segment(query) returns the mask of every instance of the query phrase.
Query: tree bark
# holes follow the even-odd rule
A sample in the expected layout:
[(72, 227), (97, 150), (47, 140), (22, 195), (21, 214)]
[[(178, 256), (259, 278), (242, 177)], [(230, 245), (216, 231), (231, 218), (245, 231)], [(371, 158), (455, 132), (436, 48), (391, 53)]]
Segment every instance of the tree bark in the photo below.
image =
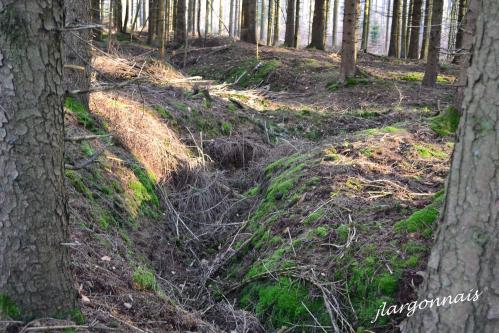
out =
[(371, 3), (370, 5), (370, 0), (365, 0), (364, 15), (363, 24), (363, 28), (362, 39), (361, 48), (363, 52), (367, 52), (368, 41), (369, 33), (370, 9)]
[(63, 103), (64, 99), (62, 39), (63, 21), (63, 0), (28, 0), (22, 1), (0, 0), (0, 292), (18, 306), (24, 319), (69, 315), (76, 307), (76, 298), (70, 266), (68, 247), (61, 244), (70, 242), (64, 184), (64, 124)]
[(130, 1), (132, 0), (126, 0), (125, 15), (123, 26), (123, 32), (126, 34), (129, 21), (130, 9)]
[(295, 22), (295, 1), (297, 0), (287, 0), (286, 19), (286, 23), (285, 38), (284, 45), (287, 47), (291, 47), (293, 46), (294, 34), (295, 30), (294, 26)]
[(242, 4), (242, 8), (241, 35), (241, 40), (247, 42), (256, 44), (257, 40), (256, 23), (256, 12), (257, 0), (243, 0)]
[(234, 0), (230, 0), (229, 24), (229, 35), (231, 38), (234, 34)]
[(114, 0), (114, 24), (115, 28), (117, 31), (122, 33), (123, 31), (123, 25), (122, 18), (123, 20), (122, 11), (122, 4), (121, 0)]
[(436, 241), (429, 259), (426, 278), (419, 293), (421, 299), (463, 294), (467, 295), (472, 290), (482, 293), (476, 301), (469, 301), (418, 311), (402, 325), (402, 332), (421, 333), (442, 333), (469, 332), (492, 333), (499, 332), (499, 206), (499, 114), (498, 110), (499, 100), (498, 88), (499, 82), (497, 20), (499, 16), (499, 3), (495, 0), (483, 0), (476, 30), (476, 43), (474, 47), (472, 65), (468, 73), (469, 79), (465, 94), (464, 109), (459, 131), (459, 139), (455, 146), (450, 173), (447, 183), (447, 194), (443, 214), (443, 219), (436, 235)]
[(300, 24), (300, 0), (296, 0), (295, 16), (295, 20), (294, 29), (295, 27), (293, 38), (293, 46), (294, 48), (298, 48), (298, 43)]
[(392, 20), (390, 38), (390, 42), (388, 55), (392, 57), (399, 57), (400, 53), (400, 13), (401, 9), (400, 4), (400, 0), (393, 0)]
[(424, 25), (423, 36), (420, 58), (425, 60), (427, 59), (429, 44), (429, 37), (431, 29), (432, 15), (433, 0), (426, 0)]
[[(100, 1), (101, 0), (92, 0), (91, 6), (92, 14), (92, 22), (96, 24), (102, 24), (101, 16)], [(102, 28), (96, 28), (92, 30), (95, 37), (95, 40), (100, 41), (102, 40)]]
[(314, 17), (313, 15), (312, 31), (311, 42), (309, 47), (314, 47), (320, 50), (325, 50), (324, 39), (324, 28), (325, 6), (325, 0), (315, 0)]
[(459, 8), (457, 20), (457, 29), (456, 36), (455, 49), (457, 53), (453, 59), (453, 63), (460, 64), (459, 58), (462, 53), (463, 41), (465, 33), (464, 27), (466, 26), (465, 14), (466, 14), (468, 3), (470, 1), (463, 0), (459, 0)]
[(390, 29), (389, 24), (390, 20), (390, 16), (391, 0), (388, 0), (387, 6), (386, 17), (386, 24), (385, 43), (385, 47), (384, 45), (385, 52), (387, 52), (390, 38)]
[(273, 41), (272, 45), (275, 46), (278, 44), (280, 35), (279, 37), (280, 32), (279, 28), (280, 16), (280, 0), (275, 0), (275, 4), (274, 27), (274, 32)]
[(344, 82), (349, 77), (354, 76), (356, 71), (357, 53), (358, 29), (358, 22), (360, 2), (359, 0), (346, 0), (344, 10), (342, 46), (341, 57), (340, 74), (339, 81)]
[(271, 45), (272, 39), (273, 21), (274, 9), (274, 0), (269, 0), (268, 13), (267, 21), (268, 19), (267, 26), (267, 38), (266, 43), (267, 45)]
[(151, 45), (153, 40), (155, 37), (156, 30), (157, 24), (157, 13), (156, 9), (157, 4), (157, 0), (149, 0), (149, 13), (148, 32), (147, 44)]
[(410, 42), (409, 47), (408, 58), (413, 59), (418, 59), (419, 55), (419, 42), (420, 28), (421, 14), (422, 0), (413, 0), (413, 6), (411, 23), (411, 27)]
[(265, 4), (265, 0), (261, 0), (261, 9), (259, 15), (260, 13), (260, 29), (259, 40), (263, 41), (265, 36), (265, 27), (266, 19), (265, 15), (266, 13)]
[(406, 58), (407, 53), (406, 55), (407, 48), (406, 50), (407, 42), (407, 1), (409, 0), (402, 0), (402, 14), (401, 21), (402, 19), (401, 28), (401, 37), (400, 54), (400, 58)]
[(439, 54), (441, 35), (442, 14), (443, 10), (444, 0), (433, 0), (433, 4), (432, 25), (430, 35), (428, 54), (424, 77), (421, 85), (428, 87), (432, 87), (435, 85), (439, 67)]
[(158, 28), (159, 48), (159, 52), (160, 58), (163, 58), (165, 54), (165, 4), (164, 0), (158, 0)]
[(181, 44), (183, 44), (186, 40), (186, 0), (177, 0), (176, 13), (175, 18), (176, 16), (175, 29), (175, 39), (176, 43)]
[(333, 10), (332, 35), (332, 47), (334, 48), (337, 44), (337, 30), (338, 14), (339, 0), (334, 0), (333, 6)]

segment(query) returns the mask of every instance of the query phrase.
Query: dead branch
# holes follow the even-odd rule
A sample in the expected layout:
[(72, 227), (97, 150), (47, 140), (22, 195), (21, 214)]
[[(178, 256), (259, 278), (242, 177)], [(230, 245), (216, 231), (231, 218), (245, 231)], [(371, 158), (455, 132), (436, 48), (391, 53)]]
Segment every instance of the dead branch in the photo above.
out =
[(103, 135), (88, 135), (73, 137), (66, 137), (65, 140), (67, 142), (78, 142), (87, 140), (91, 140), (103, 138), (108, 137), (112, 137), (112, 135), (110, 134), (107, 134)]
[(87, 166), (96, 161), (99, 156), (104, 152), (107, 147), (103, 147), (105, 148), (102, 148), (89, 158), (79, 163), (75, 164), (76, 165), (65, 164), (65, 168), (69, 170), (78, 170), (83, 168)]

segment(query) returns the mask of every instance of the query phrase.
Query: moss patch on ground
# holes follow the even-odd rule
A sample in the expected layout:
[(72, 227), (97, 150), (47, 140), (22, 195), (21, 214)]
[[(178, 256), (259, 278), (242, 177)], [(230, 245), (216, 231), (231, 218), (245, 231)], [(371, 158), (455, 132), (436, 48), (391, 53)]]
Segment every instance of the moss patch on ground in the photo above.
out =
[(451, 107), (447, 108), (436, 117), (431, 118), (430, 123), (430, 128), (436, 133), (440, 136), (448, 136), (452, 135), (456, 132), (459, 125), (460, 117), (459, 111), (456, 108)]
[(231, 69), (227, 75), (227, 81), (231, 82), (235, 82), (237, 80), (238, 85), (244, 88), (261, 84), (263, 82), (267, 79), (269, 75), (279, 67), (280, 63), (278, 60), (264, 60), (260, 61), (255, 59), (251, 59), (242, 62), (238, 67)]

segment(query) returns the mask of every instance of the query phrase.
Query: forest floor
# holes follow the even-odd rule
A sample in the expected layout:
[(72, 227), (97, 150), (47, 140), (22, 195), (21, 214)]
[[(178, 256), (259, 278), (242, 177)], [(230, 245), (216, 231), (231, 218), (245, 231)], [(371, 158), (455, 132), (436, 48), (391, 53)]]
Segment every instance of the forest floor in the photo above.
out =
[(449, 106), (453, 96), (456, 67), (443, 68), (436, 89), (421, 88), (423, 64), (363, 54), (358, 61), (362, 76), (349, 80), (345, 86), (338, 85), (339, 56), (334, 53), (260, 46), (258, 60), (254, 45), (214, 38), (204, 44), (193, 40), (186, 57), (183, 50), (167, 52), (167, 62), (159, 61), (156, 50), (139, 43), (119, 42), (111, 53), (94, 49), (95, 88), (119, 84), (121, 88), (91, 93), (90, 110), (86, 110), (73, 98), (66, 101), (67, 136), (103, 135), (97, 139), (68, 142), (66, 162), (76, 165), (100, 152), (97, 162), (81, 169), (67, 171), (72, 237), (72, 255), (87, 331), (113, 330), (136, 332), (262, 332), (395, 332), (404, 314), (397, 314), (372, 322), (382, 301), (390, 305), (414, 300), (416, 287), (421, 281), (439, 211), (458, 117)]

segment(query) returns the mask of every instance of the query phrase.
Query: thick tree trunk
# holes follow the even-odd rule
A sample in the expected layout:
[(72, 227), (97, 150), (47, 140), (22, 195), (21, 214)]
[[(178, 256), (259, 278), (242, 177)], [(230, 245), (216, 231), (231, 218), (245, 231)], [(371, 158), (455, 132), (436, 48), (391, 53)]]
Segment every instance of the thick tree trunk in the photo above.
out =
[(452, 56), (455, 51), (454, 46), (455, 48), (455, 41), (457, 29), (458, 11), (457, 5), (457, 1), (453, 1), (452, 3), (450, 12), (449, 17), (450, 25), (448, 37), (447, 48), (447, 59), (449, 60), (453, 58), (453, 56)]
[(195, 0), (188, 0), (187, 17), (187, 32), (190, 33), (193, 31), (193, 27), (194, 11), (193, 12)]
[(313, 15), (312, 32), (311, 41), (309, 47), (314, 47), (320, 50), (325, 50), (324, 39), (324, 30), (325, 4), (325, 0), (315, 0), (314, 17)]
[(400, 10), (401, 12), (400, 0), (393, 0), (392, 20), (390, 38), (390, 43), (389, 47), (388, 56), (395, 57), (399, 57), (400, 53)]
[(476, 27), (476, 22), (479, 14), (479, 10), (482, 0), (469, 0), (468, 8), (464, 22), (463, 33), (463, 39), (461, 47), (463, 52), (461, 56), (458, 58), (460, 63), (461, 69), (457, 82), (457, 92), (453, 101), (454, 107), (460, 111), (462, 110), (462, 105), (464, 97), (464, 93), (467, 82), (468, 75), (467, 74), (468, 68), (471, 64), (473, 48), (473, 43)]
[(363, 28), (362, 39), (361, 48), (363, 52), (367, 52), (368, 40), (369, 35), (370, 7), (371, 5), (370, 0), (365, 0), (364, 15), (363, 24)]
[(419, 41), (420, 29), (421, 13), (422, 0), (413, 0), (413, 6), (411, 23), (411, 27), (410, 42), (409, 47), (408, 58), (413, 59), (418, 59), (419, 55)]
[(280, 0), (275, 0), (275, 4), (274, 25), (274, 32), (273, 41), (272, 45), (275, 46), (278, 44), (280, 35), (279, 37), (280, 32), (279, 28), (280, 16)]
[(114, 24), (116, 31), (121, 32), (123, 32), (123, 25), (122, 18), (123, 20), (122, 11), (122, 4), (121, 0), (114, 0)]
[(182, 44), (185, 42), (186, 38), (186, 0), (177, 0), (176, 13), (175, 18), (176, 16), (175, 29), (175, 40), (178, 44)]
[(240, 15), (241, 11), (240, 6), (241, 0), (235, 0), (235, 8), (234, 33), (235, 36), (239, 36), (240, 30)]
[(268, 13), (267, 21), (268, 19), (267, 26), (267, 38), (266, 43), (267, 45), (271, 45), (272, 39), (273, 21), (274, 9), (274, 0), (269, 0)]
[(295, 22), (295, 4), (296, 0), (287, 0), (286, 21), (285, 39), (284, 44), (287, 47), (291, 47), (293, 46), (294, 34), (295, 30), (294, 26)]
[(255, 43), (255, 45), (257, 41), (256, 22), (256, 12), (257, 0), (243, 0), (242, 4), (242, 8), (241, 35), (241, 40), (251, 43)]
[(425, 11), (424, 27), (422, 45), (421, 49), (420, 58), (425, 60), (427, 59), (429, 44), (429, 38), (431, 29), (432, 15), (433, 0), (426, 0)]
[(497, 20), (499, 16), (499, 2), (495, 0), (483, 0), (477, 26), (472, 65), (468, 72), (470, 80), (466, 88), (463, 114), (459, 131), (459, 139), (455, 147), (447, 187), (447, 194), (443, 214), (443, 219), (436, 235), (436, 241), (429, 259), (426, 279), (419, 293), (421, 300), (436, 297), (457, 296), (460, 300), (459, 294), (480, 293), (478, 299), (418, 311), (402, 326), (402, 332), (419, 333), (453, 333), (457, 332), (476, 333), (494, 333), (499, 332), (499, 187), (499, 114), (498, 110), (499, 100), (498, 88), (499, 82)]
[(132, 0), (126, 0), (125, 15), (123, 26), (123, 32), (126, 33), (127, 31), (129, 21), (130, 11), (130, 1)]
[(63, 0), (28, 0), (22, 1), (0, 0), (0, 208), (0, 293), (7, 297), (19, 307), (23, 319), (69, 315), (76, 307), (76, 293), (73, 285), (68, 248), (62, 244), (69, 242), (68, 221), (65, 199), (64, 172), (63, 56), (62, 52)]
[(156, 31), (157, 23), (157, 9), (157, 0), (149, 0), (149, 13), (148, 32), (147, 44), (151, 45), (153, 40), (154, 40)]
[(344, 10), (342, 46), (341, 57), (340, 76), (338, 81), (343, 82), (349, 77), (354, 76), (356, 71), (357, 53), (358, 29), (358, 22), (360, 2), (359, 0), (346, 0)]
[(293, 46), (294, 48), (298, 48), (298, 41), (300, 25), (300, 0), (296, 0), (295, 17), (295, 26), (294, 24), (295, 29), (293, 37)]
[(407, 48), (406, 50), (407, 42), (407, 12), (407, 1), (409, 0), (402, 0), (402, 4), (401, 31), (401, 37), (400, 54), (400, 58), (406, 58), (406, 54)]
[(337, 30), (338, 14), (339, 0), (334, 0), (333, 7), (332, 29), (332, 47), (334, 48), (337, 44)]
[(428, 87), (432, 87), (435, 85), (439, 67), (439, 54), (441, 35), (442, 14), (443, 10), (444, 0), (433, 0), (433, 4), (432, 25), (430, 35), (427, 63), (425, 69), (425, 74), (421, 85)]

